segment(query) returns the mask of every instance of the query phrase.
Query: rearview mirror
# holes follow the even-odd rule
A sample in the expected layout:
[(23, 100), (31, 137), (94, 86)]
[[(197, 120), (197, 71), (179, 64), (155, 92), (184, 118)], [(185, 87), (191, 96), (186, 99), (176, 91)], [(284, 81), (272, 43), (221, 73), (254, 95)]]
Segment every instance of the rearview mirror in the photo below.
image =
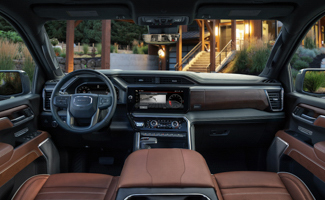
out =
[(296, 84), (295, 82), (296, 91), (305, 94), (318, 97), (325, 97), (325, 69), (319, 68), (306, 68), (308, 69), (304, 69), (300, 70), (296, 78)]
[(148, 43), (149, 44), (172, 44), (177, 42), (179, 38), (180, 35), (178, 34), (143, 34), (143, 38), (144, 42)]
[(27, 73), (21, 70), (0, 70), (0, 100), (6, 99), (10, 98), (14, 96), (18, 96), (30, 93), (30, 81), (28, 76)]

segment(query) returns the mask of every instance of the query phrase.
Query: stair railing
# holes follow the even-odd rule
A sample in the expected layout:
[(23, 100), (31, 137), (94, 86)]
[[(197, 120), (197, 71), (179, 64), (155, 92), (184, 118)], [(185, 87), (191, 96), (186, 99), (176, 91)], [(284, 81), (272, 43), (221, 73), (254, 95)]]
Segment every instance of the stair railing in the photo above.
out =
[[(231, 39), (224, 48), (217, 54), (215, 58), (216, 62), (216, 67), (222, 63), (222, 54), (225, 53), (225, 58), (227, 58), (228, 54), (232, 51), (232, 47), (233, 43)], [(220, 62), (217, 62), (218, 61)]]
[[(199, 42), (195, 47), (182, 58), (182, 62), (183, 64), (187, 62), (192, 56), (193, 59), (196, 55), (197, 54), (200, 52), (201, 52), (202, 42)], [(178, 63), (176, 63), (175, 68), (176, 71), (178, 71), (179, 67), (180, 67)]]

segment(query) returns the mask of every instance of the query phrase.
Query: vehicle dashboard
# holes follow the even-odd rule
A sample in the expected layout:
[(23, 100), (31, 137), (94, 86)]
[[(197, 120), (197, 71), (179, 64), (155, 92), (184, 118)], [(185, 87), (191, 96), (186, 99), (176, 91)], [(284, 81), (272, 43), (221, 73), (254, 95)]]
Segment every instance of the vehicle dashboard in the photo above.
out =
[[(237, 143), (241, 145), (262, 144), (269, 141), (273, 137), (262, 137), (278, 129), (284, 119), (283, 104), (283, 88), (279, 82), (256, 76), (220, 74), (207, 74), (204, 78), (201, 74), (185, 72), (156, 72), (150, 71), (134, 72), (109, 70), (103, 71), (113, 83), (117, 94), (117, 109), (107, 131), (113, 133), (129, 133), (134, 139), (134, 150), (144, 148), (141, 142), (143, 138), (158, 138), (160, 142), (156, 147), (162, 148), (167, 147), (188, 148), (193, 149), (203, 140), (211, 141), (211, 136), (220, 136), (214, 138), (222, 146), (231, 146)], [(68, 82), (61, 88), (62, 92), (67, 94), (84, 93), (107, 94), (111, 92), (106, 87), (97, 77), (78, 76)], [(60, 129), (52, 119), (49, 105), (51, 93), (58, 80), (53, 80), (46, 83), (43, 92), (43, 111), (41, 115), (42, 127), (50, 129)], [(235, 136), (242, 140), (233, 140)], [(242, 128), (250, 124), (249, 128)], [(255, 136), (256, 140), (250, 138)]]

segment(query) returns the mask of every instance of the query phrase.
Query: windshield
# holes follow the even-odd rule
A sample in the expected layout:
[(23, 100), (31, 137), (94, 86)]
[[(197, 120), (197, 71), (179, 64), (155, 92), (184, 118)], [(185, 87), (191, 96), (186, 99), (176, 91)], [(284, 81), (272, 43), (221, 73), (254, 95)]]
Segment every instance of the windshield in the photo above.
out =
[(269, 56), (276, 39), (281, 31), (282, 25), (281, 21), (269, 20), (242, 20), (195, 20), (189, 25), (179, 26), (178, 30), (179, 36), (178, 41), (170, 44), (148, 44), (144, 42), (143, 34), (148, 34), (148, 27), (135, 24), (132, 20), (94, 20), (62, 21), (50, 21), (44, 24), (61, 68), (66, 72), (84, 68), (97, 69), (143, 70), (190, 71), (204, 73), (232, 73), (258, 75), (262, 72)]

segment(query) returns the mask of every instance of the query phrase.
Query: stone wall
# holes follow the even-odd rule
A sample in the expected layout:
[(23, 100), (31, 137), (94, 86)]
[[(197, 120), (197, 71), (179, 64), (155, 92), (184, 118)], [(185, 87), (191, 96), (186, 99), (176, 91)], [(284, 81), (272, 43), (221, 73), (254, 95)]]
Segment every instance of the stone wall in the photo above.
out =
[[(111, 55), (110, 61), (111, 69), (130, 70), (158, 70), (159, 62), (158, 56), (138, 54), (124, 54), (113, 53), (109, 54)], [(101, 58), (95, 58), (75, 58), (74, 61), (74, 70), (89, 68), (92, 69), (97, 69), (101, 68)], [(58, 61), (63, 71), (65, 71), (65, 65), (66, 59), (62, 57), (57, 57)]]

